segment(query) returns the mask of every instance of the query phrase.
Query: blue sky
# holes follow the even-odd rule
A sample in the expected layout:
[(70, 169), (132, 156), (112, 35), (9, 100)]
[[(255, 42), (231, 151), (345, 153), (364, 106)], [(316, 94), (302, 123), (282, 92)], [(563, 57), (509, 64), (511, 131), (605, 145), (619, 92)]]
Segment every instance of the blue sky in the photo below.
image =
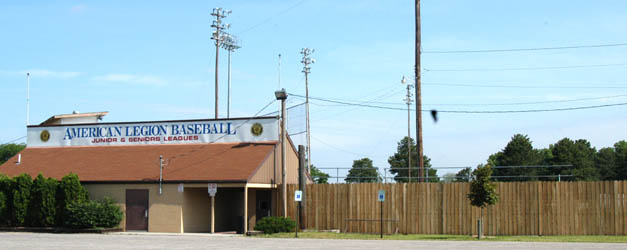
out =
[[(232, 24), (230, 32), (240, 37), (243, 47), (232, 55), (233, 79), (232, 116), (252, 116), (274, 98), (273, 93), (278, 87), (278, 54), (282, 54), (281, 82), (288, 92), (305, 95), (300, 50), (305, 46), (316, 50), (309, 80), (310, 96), (403, 108), (404, 87), (400, 82), (401, 76), (412, 76), (414, 48), (414, 1), (354, 1), (295, 0), (291, 1), (3, 1), (0, 5), (0, 98), (3, 108), (0, 126), (0, 144), (23, 136), (25, 132), (25, 72), (31, 71), (31, 123), (36, 124), (53, 115), (73, 112), (110, 111), (105, 121), (129, 121), (213, 118), (215, 47), (210, 39), (211, 9), (221, 7), (234, 11), (225, 21)], [(627, 64), (627, 46), (493, 53), (422, 54), (424, 109), (453, 110), (518, 110), (566, 108), (627, 102), (627, 66), (613, 66), (534, 70), (502, 70), (516, 68)], [(627, 43), (625, 1), (426, 1), (422, 2), (422, 47), (424, 52), (546, 47)], [(542, 113), (478, 114), (441, 113), (437, 124), (424, 115), (424, 149), (435, 167), (453, 167), (474, 166), (485, 161), (489, 155), (502, 149), (514, 133), (528, 134), (536, 147), (546, 147), (564, 137), (588, 139), (597, 149), (627, 138), (625, 106), (606, 108)], [(396, 149), (396, 144), (407, 132), (407, 112), (337, 105), (320, 101), (311, 101), (312, 161), (317, 167), (349, 167), (354, 159), (370, 157), (378, 168), (388, 167), (387, 159)], [(226, 115), (226, 52), (220, 51), (220, 117)], [(289, 105), (303, 103), (302, 99), (290, 96)], [(414, 119), (412, 111), (412, 137), (415, 137)], [(540, 104), (508, 104), (560, 101)], [(262, 113), (277, 110), (275, 104)], [(476, 85), (496, 85), (505, 87), (482, 87)], [(474, 86), (451, 86), (446, 84), (465, 84)]]

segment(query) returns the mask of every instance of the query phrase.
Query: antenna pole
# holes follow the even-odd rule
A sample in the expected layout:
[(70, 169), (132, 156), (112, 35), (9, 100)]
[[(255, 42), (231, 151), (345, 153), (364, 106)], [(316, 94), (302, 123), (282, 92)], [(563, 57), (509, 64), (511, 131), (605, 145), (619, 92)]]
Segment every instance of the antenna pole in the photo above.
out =
[(29, 95), (30, 77), (30, 73), (28, 72), (26, 73), (27, 77), (27, 88), (26, 105), (26, 124), (28, 127), (29, 123)]

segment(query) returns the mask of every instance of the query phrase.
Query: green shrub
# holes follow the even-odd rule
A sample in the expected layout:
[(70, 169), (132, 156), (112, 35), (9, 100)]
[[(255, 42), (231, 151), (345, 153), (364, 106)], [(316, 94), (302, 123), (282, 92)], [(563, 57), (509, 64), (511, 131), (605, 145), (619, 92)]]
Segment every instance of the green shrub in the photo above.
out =
[(48, 178), (46, 180), (41, 173), (34, 180), (31, 192), (31, 199), (29, 204), (28, 217), (29, 225), (39, 227), (43, 226), (48, 227), (55, 225), (56, 205), (56, 190), (59, 182), (54, 179)]
[(109, 198), (106, 198), (100, 201), (74, 202), (69, 204), (66, 208), (65, 214), (66, 218), (64, 222), (66, 227), (78, 229), (93, 228), (108, 228), (117, 227), (122, 220), (123, 214), (119, 206), (116, 205), (113, 200)]
[(296, 222), (290, 218), (282, 217), (264, 217), (256, 223), (254, 229), (257, 230), (262, 231), (266, 234), (271, 234), (281, 232), (290, 232), (294, 230), (296, 226)]
[(31, 188), (33, 181), (30, 175), (26, 174), (22, 174), (13, 178), (12, 193), (12, 217), (12, 226), (25, 226), (27, 221), (27, 217), (28, 205), (31, 198)]
[(11, 211), (13, 211), (12, 206), (12, 189), (13, 183), (12, 179), (6, 176), (7, 175), (0, 174), (0, 226), (6, 226), (10, 225), (10, 221), (12, 216)]
[(65, 214), (67, 209), (70, 204), (79, 203), (84, 203), (88, 201), (88, 193), (85, 189), (80, 183), (78, 175), (70, 173), (63, 177), (58, 186), (56, 194), (56, 202), (57, 200), (56, 209), (56, 217), (57, 221), (56, 225), (60, 226), (65, 224), (64, 222), (67, 218)]

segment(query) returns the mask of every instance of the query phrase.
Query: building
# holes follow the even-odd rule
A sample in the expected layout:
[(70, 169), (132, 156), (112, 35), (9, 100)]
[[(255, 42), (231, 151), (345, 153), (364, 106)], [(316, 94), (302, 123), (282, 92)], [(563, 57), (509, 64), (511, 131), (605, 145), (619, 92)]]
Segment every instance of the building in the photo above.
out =
[[(282, 178), (279, 117), (192, 120), (103, 123), (98, 121), (108, 112), (88, 113), (76, 113), (53, 116), (39, 125), (27, 126), (27, 147), (0, 167), (0, 172), (12, 176), (27, 173), (34, 177), (40, 173), (47, 177), (59, 179), (71, 172), (77, 174), (93, 200), (111, 196), (120, 206), (125, 214), (120, 226), (125, 230), (143, 230), (151, 232), (211, 232), (212, 228), (217, 232), (233, 231), (244, 232), (254, 227), (256, 220), (269, 215), (283, 215), (281, 190)], [(298, 155), (292, 143), (286, 135), (286, 184), (298, 184)], [(215, 200), (207, 193), (217, 186)]]

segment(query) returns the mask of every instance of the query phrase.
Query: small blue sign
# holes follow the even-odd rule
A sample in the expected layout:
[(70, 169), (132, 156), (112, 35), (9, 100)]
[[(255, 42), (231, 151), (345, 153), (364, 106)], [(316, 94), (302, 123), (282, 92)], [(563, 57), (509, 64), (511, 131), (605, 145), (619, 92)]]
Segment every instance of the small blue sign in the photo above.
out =
[(295, 193), (295, 201), (299, 202), (302, 201), (302, 191), (300, 190), (296, 190)]
[(378, 195), (378, 201), (382, 202), (385, 201), (385, 190), (379, 190)]

